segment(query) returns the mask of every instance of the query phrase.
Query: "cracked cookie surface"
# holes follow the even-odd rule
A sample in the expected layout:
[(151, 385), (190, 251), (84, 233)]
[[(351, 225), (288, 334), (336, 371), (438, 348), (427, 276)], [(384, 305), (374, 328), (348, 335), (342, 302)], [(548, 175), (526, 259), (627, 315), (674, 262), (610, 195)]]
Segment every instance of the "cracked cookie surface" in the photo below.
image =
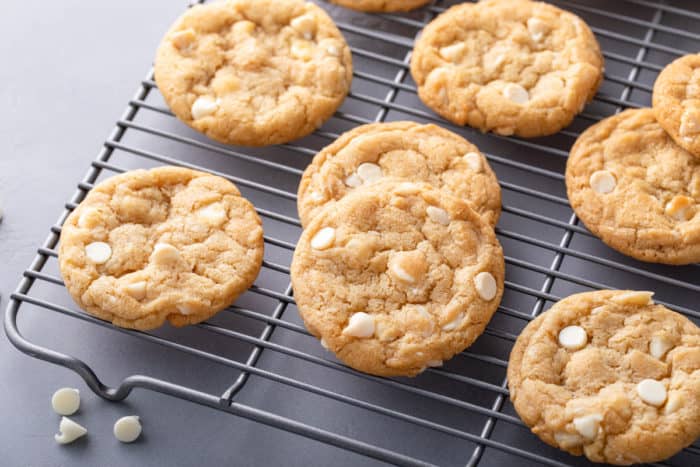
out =
[(679, 145), (697, 157), (700, 157), (700, 54), (693, 54), (680, 57), (664, 68), (658, 76), (653, 88), (653, 107), (657, 120), (661, 125)]
[(235, 186), (223, 178), (183, 168), (161, 167), (156, 169), (131, 171), (110, 178), (96, 185), (66, 220), (62, 228), (59, 252), (59, 266), (68, 291), (81, 308), (118, 326), (143, 330), (155, 328), (167, 321), (176, 326), (194, 324), (210, 317), (230, 304), (253, 283), (261, 267), (263, 254), (263, 234), (261, 221), (250, 202), (243, 198)]
[(432, 0), (328, 0), (332, 3), (360, 11), (371, 12), (385, 12), (408, 11), (418, 8), (429, 3)]
[[(545, 442), (575, 455), (584, 455), (592, 461), (623, 465), (664, 460), (691, 443), (700, 435), (700, 329), (685, 317), (651, 301), (651, 292), (604, 290), (573, 295), (561, 300), (526, 326), (518, 338), (512, 351), (508, 368), (510, 396), (516, 410), (525, 423)], [(581, 338), (572, 339), (577, 330)]]
[(499, 218), (501, 206), (501, 191), (496, 177), (485, 158), (477, 147), (458, 135), (435, 125), (422, 125), (412, 122), (393, 122), (362, 125), (341, 135), (337, 140), (319, 152), (305, 171), (299, 186), (297, 202), (301, 223), (305, 225), (328, 204), (336, 201), (368, 184), (390, 177), (430, 183), (435, 188), (444, 189), (469, 203), (490, 225), (495, 225)]
[(580, 135), (570, 152), (566, 170), (566, 185), (570, 203), (587, 228), (611, 247), (625, 254), (644, 261), (672, 264), (686, 264), (700, 261), (700, 214), (698, 207), (700, 200), (700, 161), (675, 143), (657, 121), (651, 109), (632, 109), (606, 119), (592, 126)]
[(481, 334), (498, 306), (503, 291), (504, 263), (502, 250), (492, 228), (463, 201), (425, 184), (386, 180), (351, 194), (321, 211), (306, 228), (299, 241), (292, 260), (291, 275), (296, 303), (307, 328), (328, 349), (353, 368), (376, 375), (415, 375), (430, 366), (438, 366), (467, 347)]
[(501, 134), (533, 137), (553, 134), (569, 124), (595, 94), (603, 76), (603, 60), (598, 43), (588, 26), (577, 16), (548, 4), (526, 0), (487, 0), (476, 3), (464, 3), (450, 8), (426, 26), (416, 43), (411, 60), (411, 73), (418, 87), (418, 95), (426, 105), (445, 118), (455, 123)]
[(226, 1), (194, 6), (180, 17), (166, 34), (159, 47), (155, 62), (155, 79), (166, 102), (176, 116), (191, 127), (218, 141), (230, 144), (257, 146), (284, 143), (309, 134), (331, 116), (341, 104), (349, 89), (352, 77), (352, 61), (349, 48), (340, 32), (329, 16), (314, 4), (300, 0), (226, 0)]

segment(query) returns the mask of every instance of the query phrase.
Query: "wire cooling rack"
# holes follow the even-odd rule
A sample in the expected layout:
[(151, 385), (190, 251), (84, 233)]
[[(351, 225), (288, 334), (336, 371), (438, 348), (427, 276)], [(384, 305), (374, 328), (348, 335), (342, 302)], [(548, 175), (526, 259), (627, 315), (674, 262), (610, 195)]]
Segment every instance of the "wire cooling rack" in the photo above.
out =
[[(13, 294), (6, 313), (5, 327), (10, 340), (24, 353), (77, 371), (95, 393), (108, 400), (122, 400), (135, 388), (144, 388), (231, 413), (288, 433), (282, 441), (292, 443), (306, 438), (306, 449), (331, 450), (337, 465), (377, 462), (404, 465), (589, 465), (584, 459), (572, 457), (538, 441), (520, 421), (509, 402), (505, 378), (508, 354), (516, 337), (529, 320), (569, 293), (602, 288), (654, 289), (658, 301), (700, 322), (700, 265), (670, 267), (636, 262), (607, 248), (581, 225), (567, 203), (563, 175), (568, 150), (579, 133), (591, 124), (624, 108), (649, 106), (654, 79), (663, 66), (679, 55), (700, 50), (700, 7), (692, 0), (669, 3), (641, 0), (553, 1), (585, 18), (597, 35), (606, 57), (605, 80), (597, 96), (569, 128), (552, 137), (530, 140), (486, 135), (442, 121), (420, 103), (407, 67), (414, 39), (425, 24), (454, 2), (444, 1), (405, 15), (367, 15), (321, 3), (333, 16), (352, 47), (355, 69), (352, 92), (338, 113), (315, 134), (290, 144), (256, 149), (233, 148), (210, 141), (177, 121), (165, 106), (149, 72), (106, 142)], [(503, 192), (503, 213), (497, 231), (507, 257), (506, 290), (502, 304), (481, 339), (441, 368), (433, 368), (414, 379), (384, 379), (358, 373), (340, 364), (305, 331), (295, 306), (288, 275), (292, 252), (301, 230), (294, 205), (299, 177), (313, 155), (341, 133), (359, 124), (406, 119), (438, 123), (465, 136), (483, 149), (499, 178)], [(180, 330), (165, 328), (147, 333), (117, 329), (78, 310), (66, 293), (55, 262), (61, 224), (94, 184), (105, 178), (130, 169), (172, 164), (210, 171), (236, 183), (257, 208), (264, 221), (266, 249), (263, 269), (254, 286), (236, 304), (207, 322)], [(78, 357), (32, 342), (19, 331), (18, 318), (36, 314), (63, 316), (60, 327), (73, 336), (128, 334), (136, 344), (156, 348), (108, 368), (91, 367), (89, 354)], [(700, 465), (700, 446), (696, 443), (662, 465)], [(188, 373), (211, 367), (211, 372), (193, 382)], [(145, 372), (142, 363), (155, 355), (163, 357)]]

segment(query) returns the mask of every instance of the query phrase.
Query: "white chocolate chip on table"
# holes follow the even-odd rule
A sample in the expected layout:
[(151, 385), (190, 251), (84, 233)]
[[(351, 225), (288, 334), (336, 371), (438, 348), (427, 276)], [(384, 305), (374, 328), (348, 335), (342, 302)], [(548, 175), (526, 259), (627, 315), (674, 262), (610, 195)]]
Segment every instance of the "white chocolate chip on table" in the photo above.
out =
[(53, 410), (57, 413), (64, 416), (71, 415), (78, 411), (80, 404), (80, 397), (78, 389), (65, 387), (57, 390), (52, 397), (51, 402)]
[(59, 426), (59, 433), (55, 434), (54, 437), (55, 441), (60, 444), (69, 444), (81, 437), (87, 434), (87, 429), (74, 421), (64, 416), (61, 419)]
[(140, 435), (142, 431), (142, 427), (138, 416), (133, 415), (122, 417), (115, 422), (113, 429), (114, 436), (122, 443), (130, 443), (135, 441)]

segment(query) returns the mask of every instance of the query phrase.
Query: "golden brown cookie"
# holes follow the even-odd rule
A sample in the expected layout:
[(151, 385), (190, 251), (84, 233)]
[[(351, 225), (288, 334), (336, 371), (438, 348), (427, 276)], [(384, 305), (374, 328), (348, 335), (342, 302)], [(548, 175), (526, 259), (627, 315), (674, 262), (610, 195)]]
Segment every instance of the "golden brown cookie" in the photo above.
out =
[(429, 366), (438, 366), (467, 347), (481, 334), (498, 306), (503, 291), (504, 261), (502, 250), (492, 228), (464, 202), (426, 184), (395, 181), (385, 181), (355, 192), (328, 206), (313, 218), (299, 240), (292, 262), (291, 275), (296, 303), (308, 330), (348, 365), (358, 370), (377, 375), (416, 375)]
[(258, 146), (283, 143), (309, 134), (331, 116), (343, 101), (349, 89), (352, 77), (352, 63), (350, 51), (343, 37), (329, 16), (314, 4), (301, 0), (228, 0), (192, 7), (175, 22), (160, 44), (155, 61), (155, 80), (168, 105), (178, 118), (190, 126), (223, 143), (251, 146)]
[(426, 182), (437, 188), (445, 189), (469, 203), (490, 225), (495, 225), (499, 218), (501, 206), (501, 193), (499, 184), (486, 159), (475, 146), (460, 136), (434, 125), (422, 125), (412, 122), (393, 122), (363, 125), (343, 134), (334, 142), (320, 151), (307, 168), (300, 182), (297, 201), (299, 214), (303, 225), (307, 225), (310, 221), (325, 205), (334, 202), (359, 188), (387, 177)]
[(664, 68), (656, 80), (653, 91), (653, 107), (657, 120), (665, 130), (669, 133), (676, 143), (694, 155), (700, 158), (700, 54), (694, 54), (680, 57)]
[(229, 305), (253, 283), (261, 267), (263, 255), (263, 234), (261, 222), (251, 203), (242, 197), (235, 186), (223, 178), (179, 167), (161, 167), (149, 170), (136, 170), (115, 176), (96, 185), (66, 220), (62, 229), (59, 252), (60, 269), (68, 291), (79, 306), (94, 315), (118, 326), (143, 330), (155, 328), (167, 321), (178, 327), (203, 321)]
[(700, 201), (700, 161), (675, 143), (657, 122), (651, 109), (638, 109), (626, 111), (595, 124), (582, 133), (571, 150), (566, 169), (566, 183), (569, 200), (574, 210), (589, 230), (611, 247), (625, 254), (644, 261), (672, 264), (686, 264), (700, 261), (700, 215), (698, 208)]
[(601, 290), (568, 296), (528, 324), (517, 340), (511, 354), (508, 369), (510, 396), (516, 410), (525, 423), (545, 442), (575, 455), (585, 455), (590, 461), (622, 465), (660, 461), (669, 457), (692, 443), (700, 434), (700, 329), (685, 317), (651, 301), (651, 292)]
[(408, 11), (418, 8), (430, 2), (432, 0), (330, 0), (330, 2), (349, 8), (360, 11), (371, 12), (385, 12)]
[(552, 134), (567, 126), (593, 97), (603, 77), (603, 60), (598, 43), (588, 26), (577, 16), (545, 3), (522, 0), (485, 0), (478, 3), (463, 3), (450, 8), (430, 23), (416, 42), (411, 61), (411, 72), (417, 85), (420, 98), (428, 107), (454, 123), (506, 135), (534, 137)]

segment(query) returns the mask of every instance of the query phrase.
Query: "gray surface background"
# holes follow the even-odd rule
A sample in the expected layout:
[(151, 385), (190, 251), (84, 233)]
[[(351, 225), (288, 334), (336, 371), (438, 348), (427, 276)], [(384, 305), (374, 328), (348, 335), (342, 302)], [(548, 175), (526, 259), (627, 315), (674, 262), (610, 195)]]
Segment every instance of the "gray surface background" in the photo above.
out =
[[(0, 288), (3, 313), (11, 292), (67, 200), (75, 190), (75, 183), (81, 179), (149, 66), (162, 33), (186, 5), (185, 0), (122, 0), (115, 2), (66, 0), (49, 2), (5, 0), (0, 17), (0, 109), (0, 204), (5, 215), (0, 228)], [(261, 462), (274, 464), (288, 458), (290, 464), (308, 465), (308, 453), (269, 447), (274, 438), (248, 444), (251, 452), (233, 452), (226, 440), (243, 430), (254, 437), (250, 423), (220, 412), (145, 391), (135, 391), (124, 404), (102, 402), (73, 372), (23, 355), (11, 346), (4, 334), (0, 332), (0, 463), (4, 466), (42, 466), (195, 465), (205, 462), (210, 465), (247, 465), (253, 454)], [(65, 385), (81, 389), (82, 407), (74, 419), (88, 428), (89, 436), (73, 445), (60, 447), (52, 439), (60, 419), (49, 407), (52, 391)], [(139, 413), (145, 426), (143, 440), (132, 445), (122, 445), (111, 435), (112, 424), (118, 417)], [(101, 344), (85, 343), (95, 364), (106, 361), (114, 349), (133, 341), (116, 333), (104, 333)], [(25, 322), (22, 328), (39, 343), (51, 341), (53, 327)], [(81, 347), (79, 335), (69, 344)]]

